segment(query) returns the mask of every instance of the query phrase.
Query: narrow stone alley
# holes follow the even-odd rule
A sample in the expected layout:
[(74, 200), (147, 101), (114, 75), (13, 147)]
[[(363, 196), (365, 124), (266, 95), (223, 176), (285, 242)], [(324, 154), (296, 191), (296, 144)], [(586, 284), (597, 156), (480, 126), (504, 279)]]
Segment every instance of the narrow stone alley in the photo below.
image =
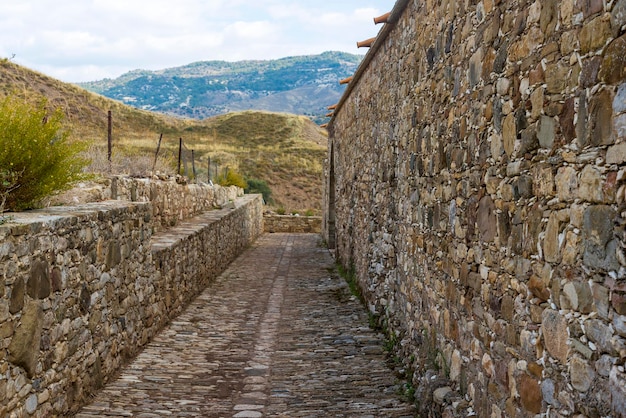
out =
[(382, 336), (369, 328), (367, 311), (351, 293), (345, 281), (336, 274), (332, 258), (315, 234), (265, 234), (242, 255), (177, 318), (156, 337), (132, 363), (128, 366), (75, 416), (82, 418), (109, 416), (122, 417), (231, 417), (244, 418), (267, 417), (414, 417), (414, 407), (400, 397), (402, 387), (395, 374), (387, 365)]

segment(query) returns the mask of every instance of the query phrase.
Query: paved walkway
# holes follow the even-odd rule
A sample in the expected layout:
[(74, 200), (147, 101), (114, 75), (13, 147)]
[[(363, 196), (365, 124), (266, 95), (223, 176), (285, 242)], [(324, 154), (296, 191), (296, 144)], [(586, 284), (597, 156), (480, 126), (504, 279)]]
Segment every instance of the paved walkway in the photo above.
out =
[(345, 282), (334, 274), (332, 257), (319, 244), (319, 236), (308, 234), (271, 234), (263, 236), (239, 258), (175, 320), (155, 338), (137, 358), (87, 406), (76, 416), (80, 418), (109, 416), (149, 418), (166, 416), (179, 417), (413, 417), (413, 408), (400, 399), (395, 375), (386, 365), (381, 336), (369, 329), (367, 312), (350, 293)]

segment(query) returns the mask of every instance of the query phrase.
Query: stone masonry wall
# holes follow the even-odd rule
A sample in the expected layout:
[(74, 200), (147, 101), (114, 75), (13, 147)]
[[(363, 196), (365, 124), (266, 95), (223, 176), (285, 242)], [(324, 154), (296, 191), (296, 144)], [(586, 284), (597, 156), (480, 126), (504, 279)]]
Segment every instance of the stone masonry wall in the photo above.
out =
[(414, 381), (424, 416), (466, 416), (473, 411), (480, 417), (571, 416), (626, 416), (626, 234), (626, 0), (441, 0), (400, 0), (339, 106), (329, 126), (330, 147), (325, 198), (327, 205), (324, 234), (329, 242), (336, 242), (337, 258), (347, 267), (352, 266), (372, 311), (380, 314), (389, 331), (397, 335), (403, 359), (415, 370)]
[(166, 234), (158, 234), (152, 237), (152, 257), (161, 275), (163, 289), (160, 309), (168, 312), (170, 317), (174, 317), (222, 271), (263, 232), (263, 203), (261, 195), (247, 195), (234, 201), (233, 208), (209, 211), (181, 223)]
[(159, 180), (144, 178), (132, 178), (120, 176), (111, 178), (110, 194), (109, 198), (137, 202), (151, 202), (153, 210), (153, 222), (156, 230), (173, 226), (182, 220), (190, 218), (202, 212), (223, 206), (243, 195), (243, 189), (234, 186), (226, 187), (202, 183), (198, 184), (179, 184), (174, 177), (164, 180)]
[(322, 218), (317, 216), (303, 216), (281, 215), (266, 215), (264, 217), (264, 231), (271, 233), (321, 233)]
[(67, 416), (92, 392), (103, 385), (125, 360), (132, 356), (199, 291), (262, 232), (262, 201), (259, 194), (236, 199), (229, 209), (216, 210), (202, 214), (163, 233), (153, 235), (153, 209), (151, 204), (120, 201), (107, 201), (72, 207), (59, 207), (13, 214), (9, 223), (0, 226), (0, 395), (0, 416), (13, 417)]

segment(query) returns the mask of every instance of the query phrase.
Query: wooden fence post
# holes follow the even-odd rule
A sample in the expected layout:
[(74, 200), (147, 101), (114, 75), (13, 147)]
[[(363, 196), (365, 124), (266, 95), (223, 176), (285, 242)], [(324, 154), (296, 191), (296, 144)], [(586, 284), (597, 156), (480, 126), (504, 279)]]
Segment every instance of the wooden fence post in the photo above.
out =
[(163, 133), (161, 133), (158, 142), (157, 149), (156, 149), (154, 161), (152, 169), (152, 174), (154, 175), (155, 170), (157, 162), (158, 156), (160, 149), (161, 144), (163, 136)]
[(192, 171), (194, 180), (197, 184), (197, 177), (195, 165), (195, 153), (193, 149), (191, 150), (192, 162)]
[(183, 142), (182, 138), (179, 138), (179, 148), (178, 157), (177, 174), (180, 175), (181, 173), (181, 168), (182, 150)]
[(108, 141), (107, 139), (108, 145), (108, 157), (109, 167), (111, 171), (112, 155), (112, 112), (110, 109), (108, 112)]

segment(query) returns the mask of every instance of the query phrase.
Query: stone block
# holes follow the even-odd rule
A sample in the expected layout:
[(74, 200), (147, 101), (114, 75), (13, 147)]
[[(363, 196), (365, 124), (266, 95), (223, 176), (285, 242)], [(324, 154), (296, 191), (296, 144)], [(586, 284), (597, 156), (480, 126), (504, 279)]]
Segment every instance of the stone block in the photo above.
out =
[(606, 353), (614, 355), (616, 354), (613, 347), (612, 342), (613, 332), (609, 325), (607, 325), (604, 321), (596, 319), (586, 320), (584, 325), (585, 334), (589, 340), (595, 343), (600, 353)]
[(569, 329), (566, 319), (558, 312), (547, 308), (543, 313), (542, 329), (544, 341), (544, 345), (550, 354), (562, 364), (566, 364), (568, 359), (569, 351), (568, 338), (569, 340)]
[(531, 110), (531, 119), (538, 119), (543, 111), (544, 105), (544, 89), (540, 86), (533, 91), (530, 96), (530, 102), (532, 107)]
[(609, 309), (609, 289), (597, 283), (591, 283), (591, 289), (595, 311), (597, 312), (600, 317), (606, 320), (608, 319)]
[(91, 294), (88, 289), (87, 285), (84, 283), (81, 289), (79, 297), (79, 304), (80, 310), (83, 314), (87, 314), (89, 312), (89, 308), (91, 303)]
[(523, 175), (518, 177), (518, 178), (515, 182), (515, 189), (516, 195), (520, 198), (528, 199), (532, 197), (533, 185), (533, 181), (531, 177), (527, 175)]
[(502, 129), (503, 137), (504, 149), (506, 153), (510, 158), (515, 150), (515, 145), (517, 138), (517, 133), (514, 115), (510, 114), (505, 118)]
[(583, 356), (586, 360), (590, 360), (593, 356), (593, 352), (587, 345), (576, 339), (571, 339), (571, 346), (572, 350)]
[(626, 162), (626, 142), (622, 142), (608, 148), (606, 156), (606, 162), (609, 164), (621, 164)]
[(552, 35), (558, 23), (558, 7), (559, 1), (555, 0), (547, 0), (541, 2), (540, 28), (547, 38)]
[(538, 64), (535, 68), (530, 70), (529, 75), (529, 84), (530, 86), (534, 86), (538, 84), (541, 84), (545, 82), (545, 75), (542, 64)]
[(55, 292), (62, 290), (63, 286), (63, 281), (61, 269), (57, 267), (52, 268), (51, 277), (51, 281), (52, 291)]
[(8, 301), (4, 299), (0, 299), (0, 323), (6, 322), (9, 321), (10, 317), (10, 309)]
[(525, 410), (534, 414), (540, 413), (542, 409), (542, 405), (543, 397), (541, 388), (537, 380), (523, 373), (518, 384), (518, 389), (522, 406)]
[(586, 265), (593, 268), (598, 268), (606, 270), (615, 270), (619, 268), (619, 264), (616, 257), (617, 242), (613, 239), (613, 221), (615, 217), (615, 211), (609, 206), (598, 205), (596, 206), (590, 206), (585, 212), (583, 222), (584, 255), (583, 260)]
[(571, 142), (576, 136), (574, 121), (575, 119), (575, 97), (571, 97), (565, 101), (562, 112), (559, 116), (559, 120), (561, 131), (566, 142)]
[(580, 392), (587, 392), (590, 388), (594, 380), (596, 375), (594, 370), (587, 361), (578, 357), (573, 357), (570, 362), (570, 373), (571, 383), (574, 388)]
[(626, 0), (617, 0), (617, 3), (615, 3), (611, 12), (611, 20), (612, 28), (614, 32), (618, 32), (626, 23)]
[(555, 188), (553, 169), (552, 165), (544, 164), (537, 164), (533, 165), (531, 169), (533, 178), (533, 193), (537, 196), (546, 197), (550, 197), (554, 194)]
[(113, 241), (109, 241), (107, 248), (106, 256), (105, 261), (105, 265), (106, 271), (109, 271), (120, 263), (122, 257), (121, 252), (121, 247), (119, 242)]
[(581, 74), (580, 79), (580, 84), (582, 88), (588, 88), (592, 87), (597, 84), (598, 80), (598, 76), (603, 59), (599, 56), (592, 56), (583, 60), (583, 65)]
[(622, 337), (626, 337), (626, 316), (620, 315), (615, 315), (613, 319), (613, 326), (617, 334)]
[(490, 242), (494, 240), (497, 232), (497, 222), (494, 202), (489, 196), (485, 196), (480, 202), (478, 207), (477, 222), (481, 240), (484, 242)]
[(506, 294), (502, 299), (501, 308), (501, 314), (503, 319), (508, 322), (512, 322), (515, 314), (514, 299), (510, 295)]
[(586, 54), (592, 51), (595, 51), (603, 47), (607, 38), (611, 37), (611, 23), (602, 17), (597, 17), (590, 22), (584, 25), (580, 32), (579, 39), (580, 41), (581, 53)]
[(558, 169), (557, 175), (555, 177), (555, 183), (557, 195), (560, 201), (566, 202), (574, 200), (578, 195), (578, 173), (572, 166), (566, 166)]
[(25, 284), (23, 278), (19, 277), (21, 278), (16, 279), (12, 286), (11, 297), (10, 302), (10, 306), (9, 310), (11, 314), (15, 314), (21, 311), (24, 305), (25, 288)]
[(602, 186), (603, 182), (602, 175), (593, 165), (588, 165), (583, 168), (580, 177), (578, 191), (578, 198), (584, 201), (598, 203), (602, 203), (604, 200), (604, 194)]
[(482, 61), (481, 75), (479, 76), (484, 80), (490, 80), (490, 75), (493, 71), (494, 63), (496, 56), (496, 51), (492, 48), (487, 48)]
[(609, 383), (609, 387), (611, 398), (611, 409), (613, 414), (617, 417), (621, 417), (626, 416), (626, 376), (623, 371), (619, 370), (618, 366), (613, 366), (610, 373)]
[(618, 246), (617, 240), (612, 240), (603, 248), (588, 242), (585, 243), (585, 247), (583, 259), (584, 264), (589, 267), (606, 271), (617, 271), (620, 265), (616, 257), (616, 253)]
[(31, 265), (30, 274), (27, 284), (27, 294), (34, 299), (45, 299), (51, 294), (51, 284), (49, 276), (49, 267), (47, 261), (43, 260), (34, 260)]
[(604, 88), (592, 98), (590, 103), (589, 140), (591, 144), (595, 146), (604, 145), (612, 145), (615, 141), (615, 137), (613, 129), (613, 99), (610, 91)]
[(626, 293), (620, 292), (613, 292), (611, 295), (611, 304), (614, 310), (620, 315), (626, 315)]
[(472, 56), (469, 63), (468, 80), (471, 88), (475, 86), (480, 82), (481, 78), (483, 62), (483, 48), (479, 48)]
[(546, 283), (540, 277), (536, 275), (532, 275), (528, 283), (528, 288), (532, 293), (536, 297), (543, 301), (547, 301), (550, 297), (550, 293)]
[(8, 348), (8, 358), (10, 362), (23, 368), (27, 372), (30, 377), (34, 376), (36, 369), (38, 360), (43, 322), (43, 309), (41, 301), (29, 301), (25, 308), (21, 321), (17, 328)]
[(621, 84), (618, 89), (613, 101), (613, 109), (614, 113), (618, 114), (619, 113), (626, 112), (626, 82)]
[(560, 243), (559, 241), (560, 225), (557, 214), (553, 212), (550, 217), (545, 231), (543, 245), (543, 249), (544, 257), (547, 262), (555, 263), (558, 262), (560, 254)]
[(555, 397), (555, 382), (551, 379), (544, 379), (541, 384), (541, 388), (543, 400), (548, 404), (558, 407), (560, 405), (558, 401)]
[(531, 153), (535, 151), (540, 147), (540, 143), (537, 134), (537, 124), (533, 124), (521, 132), (521, 138), (519, 150), (519, 155), (522, 156), (528, 153)]
[(579, 49), (578, 30), (572, 30), (563, 33), (561, 38), (560, 51), (561, 55), (566, 56)]
[(626, 33), (620, 37), (612, 41), (605, 50), (603, 55), (603, 59), (599, 73), (599, 79), (605, 83), (614, 85), (618, 83), (623, 82), (626, 77)]
[(614, 361), (612, 357), (608, 355), (603, 355), (595, 362), (595, 369), (598, 374), (603, 377), (609, 377), (610, 375), (611, 369), (613, 365), (613, 361)]
[(547, 92), (551, 94), (559, 94), (564, 91), (567, 86), (570, 68), (564, 64), (560, 63), (548, 65), (545, 72), (545, 79), (547, 86)]
[(545, 116), (541, 116), (539, 123), (537, 135), (540, 146), (543, 148), (551, 149), (554, 143), (556, 132), (556, 124), (555, 120), (551, 117)]
[(588, 126), (588, 112), (587, 95), (586, 91), (582, 91), (578, 97), (579, 102), (578, 109), (578, 118), (576, 124), (576, 133), (577, 143), (580, 147), (584, 147), (588, 145), (589, 141), (588, 134), (589, 131)]
[(613, 238), (613, 230), (614, 220), (616, 215), (615, 211), (612, 207), (603, 205), (595, 205), (586, 209), (583, 219), (583, 231), (587, 241), (599, 246), (604, 246)]
[(614, 131), (617, 138), (621, 140), (622, 139), (626, 139), (626, 113), (624, 113), (614, 118)]

